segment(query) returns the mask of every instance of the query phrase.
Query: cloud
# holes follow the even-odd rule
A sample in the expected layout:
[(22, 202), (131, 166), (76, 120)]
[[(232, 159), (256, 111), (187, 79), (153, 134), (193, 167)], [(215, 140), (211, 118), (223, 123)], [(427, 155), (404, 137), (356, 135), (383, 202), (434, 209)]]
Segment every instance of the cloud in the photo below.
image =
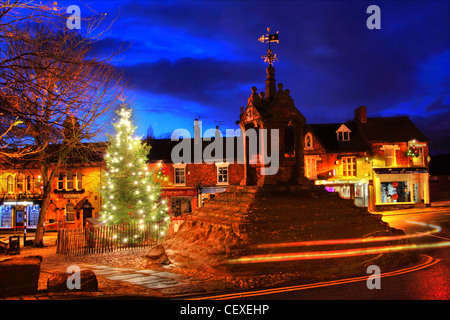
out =
[(226, 101), (238, 91), (241, 85), (254, 81), (262, 76), (262, 70), (256, 66), (251, 64), (217, 60), (212, 58), (199, 59), (191, 58), (183, 58), (172, 62), (163, 58), (157, 62), (141, 63), (124, 67), (125, 72), (129, 77), (133, 86), (137, 89), (147, 91), (156, 94), (166, 95), (177, 98), (181, 100), (194, 101), (198, 103), (211, 106), (224, 107), (224, 100)]

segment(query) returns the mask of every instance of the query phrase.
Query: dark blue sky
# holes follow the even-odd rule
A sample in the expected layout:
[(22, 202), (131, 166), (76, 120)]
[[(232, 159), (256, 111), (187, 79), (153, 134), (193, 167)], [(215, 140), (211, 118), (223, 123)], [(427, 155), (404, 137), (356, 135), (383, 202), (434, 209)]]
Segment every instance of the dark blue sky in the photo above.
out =
[[(432, 154), (450, 153), (450, 113), (449, 88), (450, 50), (449, 1), (356, 1), (149, 1), (90, 1), (88, 5), (99, 13), (107, 12), (107, 20), (117, 18), (109, 31), (102, 36), (97, 49), (111, 51), (123, 42), (131, 47), (116, 59), (115, 64), (124, 69), (133, 87), (128, 93), (128, 99), (133, 107), (139, 134), (144, 136), (150, 124), (157, 135), (181, 128), (192, 130), (194, 118), (200, 117), (203, 122), (203, 131), (220, 123), (221, 130), (235, 128), (241, 106), (245, 106), (253, 85), (259, 92), (265, 88), (265, 64), (261, 58), (268, 46), (257, 41), (269, 25), (273, 31), (279, 31), (280, 43), (272, 45), (280, 60), (274, 64), (277, 83), (283, 83), (290, 91), (296, 105), (310, 123), (344, 122), (353, 118), (354, 110), (361, 105), (367, 106), (369, 117), (408, 115), (430, 140)], [(367, 6), (377, 4), (381, 10), (381, 30), (369, 30), (366, 26)], [(82, 17), (93, 13), (79, 3)], [(78, 4), (73, 0), (66, 3)]]

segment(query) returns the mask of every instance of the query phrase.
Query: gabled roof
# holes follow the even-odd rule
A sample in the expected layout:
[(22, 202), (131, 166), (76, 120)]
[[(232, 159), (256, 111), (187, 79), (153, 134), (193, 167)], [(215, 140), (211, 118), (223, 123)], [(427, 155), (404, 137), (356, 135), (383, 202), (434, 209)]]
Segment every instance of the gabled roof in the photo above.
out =
[(351, 132), (349, 141), (337, 141), (336, 133), (344, 124), (341, 123), (317, 124), (307, 124), (306, 131), (310, 130), (320, 142), (327, 152), (349, 152), (370, 151), (370, 147), (369, 143), (376, 142), (407, 142), (414, 139), (418, 141), (424, 142), (428, 140), (412, 121), (407, 116), (402, 117), (367, 118), (367, 122), (363, 123), (359, 121), (347, 121), (345, 125)]

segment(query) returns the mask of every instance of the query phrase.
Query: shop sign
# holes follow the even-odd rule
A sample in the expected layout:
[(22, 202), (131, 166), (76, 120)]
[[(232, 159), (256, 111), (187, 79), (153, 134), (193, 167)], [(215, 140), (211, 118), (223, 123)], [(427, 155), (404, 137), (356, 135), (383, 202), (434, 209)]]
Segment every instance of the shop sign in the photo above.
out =
[(63, 194), (61, 195), (63, 199), (79, 199), (80, 197), (80, 195), (78, 194)]

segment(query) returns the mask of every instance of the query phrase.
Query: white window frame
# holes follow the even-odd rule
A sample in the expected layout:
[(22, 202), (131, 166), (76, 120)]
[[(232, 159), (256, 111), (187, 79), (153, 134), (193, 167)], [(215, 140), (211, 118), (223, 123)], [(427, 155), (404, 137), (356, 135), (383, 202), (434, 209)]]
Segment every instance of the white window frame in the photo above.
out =
[[(186, 164), (173, 164), (174, 176), (173, 180), (174, 186), (186, 186), (186, 179), (187, 175), (186, 168)], [(184, 182), (178, 182), (177, 184), (177, 170), (181, 170), (182, 169), (184, 173)]]
[(336, 132), (337, 136), (337, 140), (340, 141), (350, 141), (350, 136), (351, 130), (344, 124), (342, 124)]
[[(219, 163), (215, 163), (216, 165), (216, 169), (217, 185), (229, 185), (229, 163), (223, 162)], [(222, 178), (224, 175), (224, 173), (219, 173), (220, 169), (219, 171), (220, 168), (226, 168), (226, 181), (224, 181), (219, 182), (219, 175), (222, 175)], [(223, 180), (223, 178), (221, 179)]]

